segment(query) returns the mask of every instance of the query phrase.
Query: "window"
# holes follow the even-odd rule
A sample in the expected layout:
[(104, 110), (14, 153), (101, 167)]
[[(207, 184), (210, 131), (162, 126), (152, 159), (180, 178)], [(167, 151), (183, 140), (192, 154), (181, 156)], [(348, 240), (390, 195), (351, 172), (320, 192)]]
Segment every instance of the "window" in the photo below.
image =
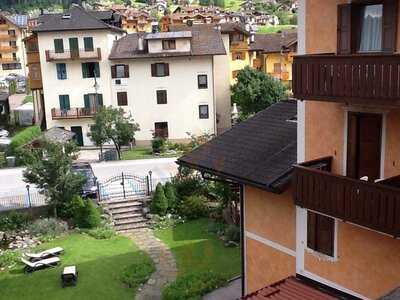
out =
[(377, 5), (367, 5), (362, 7), (361, 12), (361, 30), (359, 46), (359, 52), (378, 52), (382, 50), (382, 26), (383, 8), (383, 4)]
[(102, 94), (85, 94), (84, 97), (84, 107), (87, 109), (92, 109), (98, 107), (103, 106), (103, 98)]
[(156, 92), (157, 100), (157, 104), (167, 104), (167, 91), (165, 90), (157, 90)]
[(12, 29), (10, 30), (8, 30), (8, 35), (14, 37), (16, 36), (16, 31)]
[(151, 71), (152, 77), (160, 77), (169, 76), (169, 64), (165, 63), (156, 63), (151, 65)]
[(281, 63), (274, 63), (274, 73), (276, 74), (280, 74), (282, 71), (282, 67)]
[(155, 129), (154, 134), (156, 137), (167, 138), (168, 138), (168, 123), (166, 122), (156, 122), (155, 125)]
[(13, 60), (16, 61), (17, 61), (17, 54), (16, 53), (12, 53)]
[(21, 63), (9, 63), (7, 64), (2, 64), (3, 71), (4, 70), (9, 70), (22, 69)]
[(111, 66), (111, 72), (112, 78), (129, 78), (129, 65), (113, 65), (115, 66)]
[(233, 52), (232, 55), (232, 60), (244, 60), (245, 58), (245, 54), (242, 52)]
[(127, 106), (128, 104), (127, 92), (117, 92), (117, 102), (118, 106)]
[(16, 41), (10, 41), (9, 43), (10, 47), (15, 47), (13, 48), (17, 47), (17, 45)]
[(240, 33), (234, 33), (231, 37), (232, 42), (234, 42), (235, 43), (244, 41), (244, 34)]
[(99, 78), (100, 76), (100, 72), (99, 63), (95, 62), (90, 62), (88, 63), (82, 63), (82, 72), (83, 78), (95, 78), (93, 77)]
[(55, 53), (63, 53), (64, 51), (63, 39), (54, 39), (54, 45)]
[(335, 224), (335, 220), (332, 218), (309, 211), (307, 213), (307, 247), (317, 252), (333, 257), (334, 255), (334, 240)]
[(93, 38), (91, 37), (84, 37), (84, 47), (85, 51), (94, 51), (93, 40)]
[(59, 95), (59, 99), (60, 109), (63, 110), (70, 110), (70, 102), (69, 95)]
[(57, 75), (57, 79), (59, 80), (63, 80), (67, 79), (67, 77), (66, 64), (64, 63), (57, 63), (56, 65)]
[(162, 43), (163, 50), (175, 50), (176, 48), (176, 41), (174, 40), (163, 40)]
[(207, 89), (208, 87), (208, 82), (207, 75), (198, 75), (198, 88), (201, 89)]
[(208, 105), (199, 105), (199, 118), (202, 119), (209, 119), (209, 109)]

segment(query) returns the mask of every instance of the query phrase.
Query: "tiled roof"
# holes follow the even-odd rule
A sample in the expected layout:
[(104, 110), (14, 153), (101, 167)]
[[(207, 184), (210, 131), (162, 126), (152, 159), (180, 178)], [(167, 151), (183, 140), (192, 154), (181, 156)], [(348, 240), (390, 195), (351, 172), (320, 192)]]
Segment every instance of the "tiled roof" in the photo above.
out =
[(255, 50), (262, 51), (266, 53), (279, 52), (283, 49), (285, 49), (289, 47), (293, 44), (297, 42), (297, 31), (286, 31), (281, 33), (267, 34), (255, 34), (254, 38), (255, 38), (254, 42), (250, 44), (250, 49)]
[[(36, 32), (67, 31), (70, 30), (87, 30), (106, 29), (110, 30), (123, 32), (123, 30), (121, 29), (107, 24), (100, 19), (101, 15), (97, 15), (97, 13), (87, 11), (81, 7), (74, 4), (69, 10), (63, 13), (51, 14), (44, 15), (39, 17), (39, 21), (41, 24), (34, 28), (35, 33)], [(62, 16), (67, 16), (67, 15), (71, 16), (67, 18)]]
[(211, 26), (198, 25), (194, 25), (190, 27), (185, 25), (180, 26), (170, 26), (177, 30), (170, 30), (173, 31), (190, 31), (192, 36), (191, 39), (191, 52), (174, 52), (148, 53), (146, 45), (144, 45), (144, 50), (140, 51), (138, 48), (138, 43), (139, 37), (143, 37), (145, 40), (146, 33), (136, 33), (130, 34), (114, 42), (114, 44), (109, 59), (113, 60), (122, 59), (154, 58), (188, 56), (215, 55), (222, 55), (226, 54), (223, 42), (220, 33)]
[(221, 23), (216, 25), (220, 26), (222, 34), (223, 33), (232, 33), (238, 31), (247, 35), (251, 34), (246, 30), (244, 26), (238, 23), (234, 22), (229, 22), (225, 23)]
[(297, 110), (296, 101), (291, 100), (279, 102), (260, 112), (251, 118), (236, 125), (228, 131), (180, 158), (178, 163), (239, 182), (251, 185), (277, 193), (282, 192), (285, 188), (291, 173), (292, 165), (297, 161), (297, 123), (288, 120), (296, 116)]
[(310, 286), (306, 284), (300, 279), (294, 277), (290, 277), (271, 285), (266, 287), (260, 290), (250, 294), (242, 298), (242, 300), (269, 300), (267, 299), (276, 300), (333, 300), (344, 299), (341, 297), (334, 296), (326, 291), (320, 290), (316, 288)]

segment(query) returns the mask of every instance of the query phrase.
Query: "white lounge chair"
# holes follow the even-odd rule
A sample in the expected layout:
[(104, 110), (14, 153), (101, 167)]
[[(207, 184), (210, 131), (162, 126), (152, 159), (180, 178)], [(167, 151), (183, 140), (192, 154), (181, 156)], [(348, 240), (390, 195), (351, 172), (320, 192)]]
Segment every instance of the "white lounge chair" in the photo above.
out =
[(24, 256), (28, 258), (31, 261), (36, 261), (51, 257), (54, 257), (60, 255), (64, 250), (64, 249), (60, 247), (56, 247), (37, 253), (25, 253)]
[(25, 264), (25, 268), (24, 269), (26, 273), (34, 272), (34, 271), (42, 269), (49, 267), (53, 267), (57, 265), (60, 261), (61, 260), (57, 257), (50, 257), (52, 258), (43, 259), (39, 261), (33, 262), (27, 260), (23, 258), (21, 258), (21, 261)]

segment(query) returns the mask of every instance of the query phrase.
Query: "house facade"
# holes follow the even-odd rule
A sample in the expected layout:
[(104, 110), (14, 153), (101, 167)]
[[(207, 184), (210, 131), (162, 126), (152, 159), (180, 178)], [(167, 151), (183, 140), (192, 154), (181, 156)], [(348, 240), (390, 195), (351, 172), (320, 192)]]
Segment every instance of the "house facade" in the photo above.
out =
[(26, 68), (26, 59), (24, 45), (23, 40), (26, 35), (26, 23), (25, 25), (18, 23), (17, 16), (4, 15), (0, 13), (0, 77), (4, 77), (11, 73), (14, 73), (26, 76), (27, 75)]

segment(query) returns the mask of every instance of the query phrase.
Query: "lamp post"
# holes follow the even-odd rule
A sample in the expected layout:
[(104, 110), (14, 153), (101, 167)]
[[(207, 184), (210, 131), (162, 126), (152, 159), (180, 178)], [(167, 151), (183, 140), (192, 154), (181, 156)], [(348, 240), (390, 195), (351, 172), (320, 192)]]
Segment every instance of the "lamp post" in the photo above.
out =
[(28, 183), (26, 186), (28, 197), (29, 208), (33, 207), (31, 205), (31, 203), (30, 190), (30, 186)]

